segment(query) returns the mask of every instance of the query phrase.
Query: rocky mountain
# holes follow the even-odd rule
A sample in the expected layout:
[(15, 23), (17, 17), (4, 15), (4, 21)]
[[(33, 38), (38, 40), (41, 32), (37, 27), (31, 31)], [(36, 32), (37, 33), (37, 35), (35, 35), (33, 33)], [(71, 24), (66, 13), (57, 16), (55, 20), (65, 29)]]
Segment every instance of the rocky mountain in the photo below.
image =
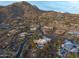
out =
[[(57, 36), (57, 38), (61, 37), (64, 38), (62, 37), (67, 38), (74, 38), (70, 36), (73, 36), (69, 33), (72, 32), (79, 32), (79, 14), (62, 13), (61, 12), (51, 11), (47, 11), (41, 10), (37, 7), (34, 5), (29, 4), (28, 2), (23, 1), (21, 2), (17, 2), (7, 6), (0, 6), (0, 48), (2, 48), (6, 50), (9, 49), (8, 51), (11, 52), (9, 51), (13, 51), (10, 53), (15, 53), (19, 46), (23, 41), (24, 37), (24, 35), (27, 35), (30, 31), (30, 35), (32, 33), (33, 38), (32, 36), (31, 39), (39, 39), (38, 35), (39, 36), (40, 34), (38, 33), (41, 33), (40, 30), (41, 32), (40, 28), (38, 28), (39, 25), (41, 25), (42, 31), (45, 33), (43, 34), (51, 35), (52, 35), (52, 34)], [(30, 45), (34, 45), (34, 41), (33, 43), (30, 39), (30, 43), (28, 43), (28, 47)], [(78, 38), (79, 38), (79, 35), (75, 36)], [(34, 52), (29, 52), (30, 54)], [(39, 29), (37, 30), (36, 30), (37, 28)], [(27, 51), (26, 47), (24, 50), (26, 49)], [(31, 48), (30, 50), (32, 50)]]
[[(0, 8), (0, 23), (2, 23), (14, 25), (19, 23), (20, 22), (25, 22), (25, 23), (29, 21), (32, 22), (36, 22), (34, 23), (39, 22), (40, 22), (44, 23), (42, 22), (46, 23), (47, 26), (47, 22), (49, 25), (51, 21), (51, 23), (55, 21), (57, 21), (57, 23), (62, 23), (62, 22), (67, 25), (66, 23), (71, 22), (68, 24), (73, 23), (79, 22), (78, 21), (78, 19), (79, 15), (77, 14), (73, 14), (63, 13), (52, 11), (45, 11), (41, 10), (35, 6), (32, 5), (28, 3), (23, 1), (24, 2), (19, 2), (11, 4), (12, 5), (5, 6)], [(75, 19), (75, 22), (74, 21)], [(54, 24), (51, 24), (52, 25)]]

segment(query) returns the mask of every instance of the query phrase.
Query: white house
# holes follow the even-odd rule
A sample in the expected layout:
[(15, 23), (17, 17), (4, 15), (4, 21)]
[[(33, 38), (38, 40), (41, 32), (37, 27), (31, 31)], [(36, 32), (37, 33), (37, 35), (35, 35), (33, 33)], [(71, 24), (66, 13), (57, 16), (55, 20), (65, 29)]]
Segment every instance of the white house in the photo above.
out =
[(51, 41), (51, 39), (44, 36), (43, 37), (43, 38), (38, 40), (34, 40), (34, 43), (37, 43), (38, 47), (43, 48), (44, 46), (44, 44), (46, 44)]

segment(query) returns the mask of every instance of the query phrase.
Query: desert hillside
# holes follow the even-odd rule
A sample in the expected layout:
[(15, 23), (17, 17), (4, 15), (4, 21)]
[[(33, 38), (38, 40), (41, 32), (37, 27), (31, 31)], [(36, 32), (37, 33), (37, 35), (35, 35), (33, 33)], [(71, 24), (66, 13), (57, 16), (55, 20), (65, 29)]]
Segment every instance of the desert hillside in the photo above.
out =
[[(43, 57), (44, 58), (48, 58), (53, 57), (51, 58), (62, 57), (60, 58), (65, 57), (75, 57), (73, 58), (79, 57), (79, 39), (78, 41), (79, 37), (79, 14), (62, 13), (60, 12), (52, 11), (48, 11), (40, 10), (37, 6), (29, 4), (28, 2), (23, 1), (21, 2), (17, 2), (7, 6), (0, 6), (0, 52), (1, 50), (0, 55), (0, 57), (20, 57), (31, 58), (31, 57), (35, 58), (35, 57), (39, 58)], [(64, 46), (67, 41), (67, 43), (69, 42), (71, 43), (72, 41), (75, 43), (69, 44), (70, 46), (67, 45), (67, 46), (62, 47), (63, 44)], [(60, 49), (66, 49), (64, 50), (66, 51), (61, 53)], [(75, 49), (72, 45), (76, 46)], [(65, 52), (67, 53), (69, 54), (65, 54)], [(69, 47), (72, 46), (71, 48)], [(73, 50), (74, 49), (76, 50)], [(76, 51), (78, 52), (75, 52)]]

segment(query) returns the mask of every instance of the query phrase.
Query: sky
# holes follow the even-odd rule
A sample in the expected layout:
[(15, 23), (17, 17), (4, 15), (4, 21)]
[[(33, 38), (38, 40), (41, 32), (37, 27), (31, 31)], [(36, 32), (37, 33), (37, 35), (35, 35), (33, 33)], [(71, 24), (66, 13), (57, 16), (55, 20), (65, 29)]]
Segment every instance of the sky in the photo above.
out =
[[(33, 4), (31, 5), (35, 5), (40, 9), (50, 11), (64, 12), (66, 13), (79, 14), (79, 1), (28, 1), (26, 2)], [(18, 2), (16, 1), (0, 1), (0, 6), (5, 6), (11, 4), (15, 2)]]

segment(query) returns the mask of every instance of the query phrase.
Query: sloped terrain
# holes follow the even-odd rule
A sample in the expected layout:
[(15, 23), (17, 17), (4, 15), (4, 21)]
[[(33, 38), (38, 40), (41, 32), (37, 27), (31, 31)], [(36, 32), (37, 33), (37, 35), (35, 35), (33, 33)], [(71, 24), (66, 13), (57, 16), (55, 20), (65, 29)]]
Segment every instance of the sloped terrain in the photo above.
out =
[[(0, 53), (0, 57), (18, 57), (31, 58), (31, 57), (35, 58), (35, 57), (39, 58), (43, 57), (44, 58), (49, 58), (53, 57), (51, 58), (62, 57), (75, 57), (73, 58), (79, 57), (79, 39), (78, 41), (79, 37), (79, 15), (77, 14), (73, 14), (63, 13), (52, 11), (45, 11), (41, 10), (35, 6), (32, 5), (26, 2), (22, 1), (22, 2), (13, 3), (12, 5), (4, 6), (5, 7), (1, 6), (0, 7), (0, 51), (2, 51), (2, 53)], [(74, 41), (76, 44), (73, 43), (69, 45), (75, 44), (74, 45), (76, 46), (76, 51), (78, 52), (71, 52), (72, 49), (74, 51), (75, 51), (73, 47), (73, 45), (71, 50), (69, 50), (71, 48), (67, 47), (65, 48), (68, 48), (64, 50), (65, 52), (61, 53), (60, 48), (62, 51), (61, 46), (63, 49), (66, 47), (64, 46), (63, 48), (62, 45), (64, 44), (65, 40), (68, 40), (69, 42)], [(65, 54), (65, 53), (67, 49), (68, 53), (69, 54)], [(63, 54), (64, 56), (61, 55)]]

